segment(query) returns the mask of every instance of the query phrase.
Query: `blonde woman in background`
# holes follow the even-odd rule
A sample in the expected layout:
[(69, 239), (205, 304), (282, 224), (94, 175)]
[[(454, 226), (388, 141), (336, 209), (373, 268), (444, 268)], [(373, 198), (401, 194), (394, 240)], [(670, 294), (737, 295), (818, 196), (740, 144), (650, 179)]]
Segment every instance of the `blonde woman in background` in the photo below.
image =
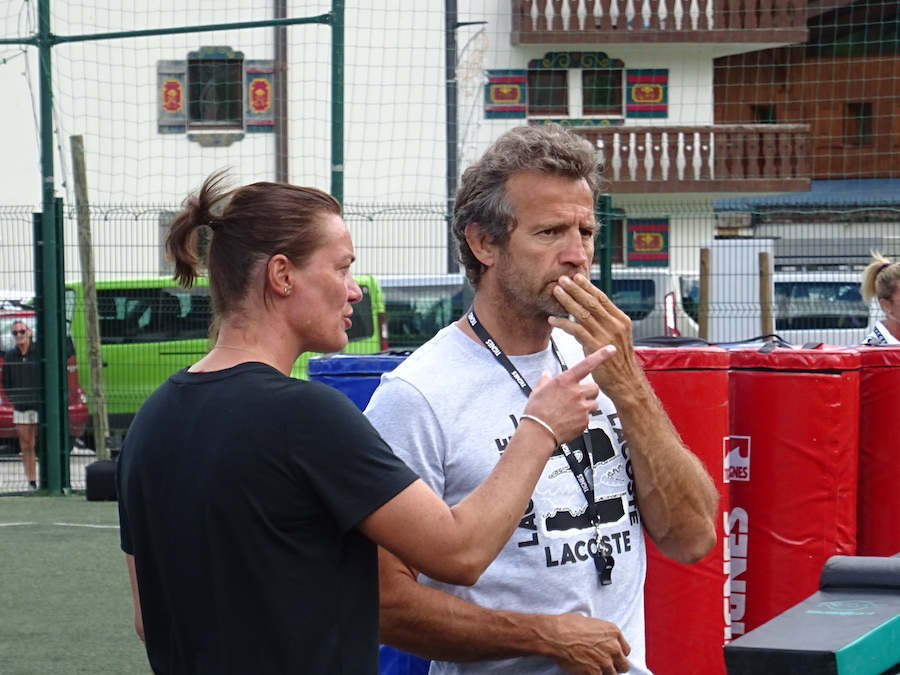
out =
[(863, 272), (861, 287), (861, 293), (866, 303), (871, 302), (872, 297), (877, 297), (880, 305), (885, 314), (885, 318), (875, 324), (873, 331), (866, 339), (863, 344), (872, 345), (900, 345), (900, 263), (893, 262), (877, 252), (872, 252), (873, 261)]

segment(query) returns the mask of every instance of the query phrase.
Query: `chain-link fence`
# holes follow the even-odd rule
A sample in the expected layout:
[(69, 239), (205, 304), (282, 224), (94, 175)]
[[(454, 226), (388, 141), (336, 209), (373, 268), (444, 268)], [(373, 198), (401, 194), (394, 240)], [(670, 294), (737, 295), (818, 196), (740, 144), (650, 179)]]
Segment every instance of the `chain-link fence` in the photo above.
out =
[[(609, 197), (597, 214), (608, 227), (612, 268), (608, 290), (632, 318), (637, 338), (678, 334), (721, 343), (773, 333), (789, 343), (858, 344), (879, 314), (859, 293), (860, 274), (874, 250), (900, 258), (900, 200), (897, 196), (898, 13), (848, 12), (848, 2), (748, 4), (725, 11), (721, 3), (513, 0), (432, 3), (316, 1), (254, 4), (235, 0), (160, 0), (128, 8), (106, 0), (12, 2), (0, 10), (0, 79), (5, 95), (0, 136), (5, 158), (0, 169), (0, 338), (10, 340), (8, 323), (48, 282), (35, 261), (44, 237), (32, 214), (46, 212), (53, 197), (63, 198), (61, 286), (65, 284), (65, 317), (76, 363), (68, 363), (68, 421), (73, 437), (87, 429), (71, 455), (91, 461), (90, 420), (82, 424), (83, 409), (93, 407), (77, 299), (82, 273), (75, 194), (86, 194), (96, 279), (110, 291), (100, 316), (121, 327), (133, 318), (132, 335), (119, 334), (120, 364), (154, 382), (183, 363), (138, 351), (135, 335), (179, 335), (171, 328), (155, 331), (165, 303), (194, 341), (185, 354), (194, 355), (206, 345), (191, 327), (206, 310), (202, 300), (172, 293), (162, 243), (166, 227), (184, 197), (214, 171), (228, 167), (235, 185), (260, 180), (285, 180), (329, 190), (340, 196), (357, 251), (356, 273), (374, 277), (386, 315), (389, 345), (411, 348), (459, 314), (472, 295), (453, 260), (447, 224), (458, 176), (505, 128), (557, 120), (592, 141), (603, 159)], [(25, 489), (6, 395), (0, 408), (0, 492)], [(84, 140), (84, 171), (77, 172), (72, 137)], [(144, 389), (123, 393), (133, 408)], [(80, 487), (80, 468), (71, 468), (72, 487)]]

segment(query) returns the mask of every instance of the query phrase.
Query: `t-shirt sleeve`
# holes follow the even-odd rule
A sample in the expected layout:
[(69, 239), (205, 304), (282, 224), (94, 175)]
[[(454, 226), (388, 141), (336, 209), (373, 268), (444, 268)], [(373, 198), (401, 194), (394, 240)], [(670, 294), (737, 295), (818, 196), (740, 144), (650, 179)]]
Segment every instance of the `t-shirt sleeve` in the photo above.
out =
[(444, 496), (444, 466), (445, 443), (433, 409), (421, 392), (410, 383), (391, 374), (386, 374), (373, 395), (365, 412), (366, 416), (399, 457), (414, 471), (440, 496)]
[(418, 477), (391, 449), (360, 411), (343, 393), (319, 383), (311, 383), (311, 395), (306, 396), (300, 405), (308, 406), (308, 420), (315, 420), (316, 424), (297, 425), (293, 432), (298, 450), (293, 459), (344, 532), (351, 529), (414, 482)]

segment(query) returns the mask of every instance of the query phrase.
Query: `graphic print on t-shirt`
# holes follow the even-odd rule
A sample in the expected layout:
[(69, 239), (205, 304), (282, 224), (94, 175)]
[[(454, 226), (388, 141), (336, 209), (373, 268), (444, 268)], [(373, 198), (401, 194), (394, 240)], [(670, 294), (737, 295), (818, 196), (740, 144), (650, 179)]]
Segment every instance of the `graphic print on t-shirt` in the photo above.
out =
[[(545, 563), (548, 567), (589, 560), (598, 555), (594, 528), (590, 521), (586, 499), (561, 450), (557, 449), (551, 457), (533, 494), (533, 498), (515, 536), (518, 548), (543, 546)], [(601, 544), (606, 554), (618, 555), (628, 553), (632, 548), (632, 528), (638, 521), (634, 499), (633, 473), (629, 471), (624, 440), (615, 425), (619, 422), (617, 416), (600, 416), (591, 421), (589, 430), (590, 450), (588, 454), (583, 436), (568, 444), (580, 466), (586, 469), (585, 476), (589, 482), (593, 481), (595, 496), (601, 524)], [(498, 438), (498, 449), (506, 444)], [(514, 426), (517, 421), (511, 416)]]

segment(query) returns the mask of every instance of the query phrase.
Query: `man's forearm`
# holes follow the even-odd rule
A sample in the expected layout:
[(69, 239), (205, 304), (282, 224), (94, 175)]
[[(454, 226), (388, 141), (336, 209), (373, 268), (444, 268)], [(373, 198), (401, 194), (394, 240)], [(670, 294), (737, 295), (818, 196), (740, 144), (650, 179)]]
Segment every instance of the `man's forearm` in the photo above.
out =
[(426, 659), (445, 661), (467, 662), (540, 655), (557, 664), (564, 672), (576, 675), (601, 672), (623, 672), (627, 670), (630, 647), (617, 626), (609, 622), (575, 613), (557, 615), (521, 613), (483, 608), (444, 592), (418, 583), (415, 572), (389, 553), (379, 549), (381, 596), (381, 642)]
[(616, 401), (621, 430), (627, 442), (629, 455), (634, 467), (638, 502), (644, 527), (652, 540), (668, 557), (684, 562), (696, 562), (710, 550), (716, 539), (715, 523), (718, 494), (708, 473), (698, 458), (685, 447), (648, 382), (644, 380), (631, 394)]
[(381, 616), (381, 638), (383, 643), (427, 659), (463, 662), (509, 658), (537, 654), (547, 650), (542, 648), (539, 625), (543, 620), (540, 616), (485, 609), (438, 590), (412, 582), (403, 593), (382, 593)]
[(624, 434), (633, 468), (639, 508), (644, 527), (651, 539), (669, 557), (684, 562), (696, 562), (712, 549), (716, 539), (715, 520), (718, 495), (704, 466), (683, 444), (647, 380), (634, 354), (630, 319), (604, 293), (592, 286), (588, 277), (578, 274), (573, 278), (562, 276), (553, 291), (555, 296), (577, 321), (550, 316), (550, 324), (565, 331), (577, 339), (588, 353), (605, 344), (614, 344), (618, 351), (617, 356), (606, 361), (592, 373), (595, 381), (616, 406), (618, 413), (617, 433)]

